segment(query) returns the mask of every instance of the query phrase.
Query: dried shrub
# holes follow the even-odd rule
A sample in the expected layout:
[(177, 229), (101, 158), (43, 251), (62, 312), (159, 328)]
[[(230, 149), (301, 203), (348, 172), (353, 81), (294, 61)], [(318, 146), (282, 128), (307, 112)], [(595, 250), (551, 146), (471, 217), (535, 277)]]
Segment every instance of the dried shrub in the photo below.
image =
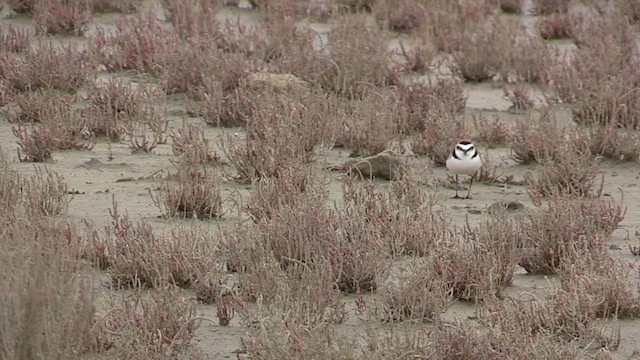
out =
[(247, 62), (242, 54), (228, 53), (218, 49), (209, 41), (195, 39), (178, 45), (166, 51), (161, 51), (154, 55), (154, 67), (151, 73), (155, 75), (163, 81), (163, 87), (166, 93), (185, 93), (189, 95), (198, 92), (200, 87), (206, 86), (208, 78), (213, 78), (219, 82), (225, 94), (238, 87), (251, 65)]
[[(239, 313), (247, 323), (257, 323), (266, 318), (282, 319), (302, 325), (315, 326), (324, 323), (341, 323), (346, 320), (347, 314), (340, 290), (335, 287), (332, 270), (326, 261), (312, 268), (303, 264), (294, 264), (284, 269), (273, 263), (254, 264), (245, 272), (239, 274), (238, 293), (242, 300), (236, 305)], [(258, 282), (264, 282), (272, 287), (261, 287), (266, 291), (258, 293), (245, 292), (252, 289), (252, 284)], [(255, 301), (255, 303), (246, 302), (246, 300)]]
[(87, 128), (96, 136), (105, 136), (114, 141), (122, 140), (126, 135), (130, 135), (135, 124), (146, 125), (150, 127), (154, 124), (166, 124), (167, 120), (162, 112), (157, 108), (159, 104), (155, 101), (153, 91), (146, 85), (139, 85), (136, 89), (129, 81), (118, 78), (113, 78), (101, 83), (92, 84), (88, 93), (83, 99), (88, 102), (83, 112)]
[(228, 135), (221, 138), (220, 146), (231, 164), (237, 169), (237, 181), (248, 182), (256, 178), (276, 176), (284, 169), (301, 166), (309, 161), (315, 146), (327, 141), (330, 137), (331, 123), (326, 121), (326, 117), (334, 115), (334, 102), (323, 95), (310, 92), (298, 92), (292, 90), (282, 93), (266, 93), (256, 100), (256, 105), (251, 120), (247, 125), (246, 134), (242, 140), (238, 135)]
[(637, 24), (640, 20), (640, 4), (632, 0), (621, 0), (617, 2), (617, 6), (619, 9), (620, 13), (625, 15), (630, 23)]
[(373, 9), (373, 14), (378, 22), (391, 30), (399, 32), (409, 32), (420, 27), (425, 23), (426, 17), (426, 8), (419, 0), (403, 0), (399, 2), (384, 0), (382, 1), (377, 1)]
[(142, 0), (90, 0), (90, 5), (93, 13), (116, 13), (129, 14), (134, 13), (141, 9), (142, 5)]
[(96, 62), (102, 64), (109, 70), (120, 70), (131, 69), (154, 74), (157, 70), (157, 58), (163, 53), (167, 56), (176, 56), (174, 51), (179, 45), (180, 39), (174, 31), (165, 27), (156, 19), (155, 14), (145, 13), (117, 21), (115, 31), (108, 32), (98, 27), (97, 33), (90, 38), (89, 49)]
[(220, 176), (203, 171), (200, 171), (195, 168), (184, 165), (177, 171), (175, 182), (172, 180), (165, 181), (158, 192), (154, 193), (149, 191), (155, 205), (160, 209), (164, 216), (169, 218), (178, 217), (184, 218), (207, 219), (220, 218), (223, 214), (223, 202), (220, 187)]
[(337, 93), (349, 97), (360, 97), (373, 87), (382, 87), (400, 84), (399, 69), (393, 67), (390, 61), (385, 43), (385, 34), (378, 29), (367, 26), (365, 17), (360, 15), (343, 17), (329, 35), (329, 41), (328, 50), (334, 67), (330, 69), (323, 84), (323, 88), (332, 90)]
[(551, 39), (555, 39), (570, 38), (572, 34), (572, 29), (570, 20), (569, 15), (565, 14), (553, 14), (546, 17), (539, 19), (536, 25), (537, 30), (542, 38), (547, 40)]
[(163, 0), (162, 4), (166, 18), (170, 21), (176, 31), (182, 39), (186, 39), (201, 36), (211, 38), (219, 35), (219, 25), (215, 16), (216, 12), (220, 6), (220, 1), (216, 0), (212, 1), (208, 0)]
[(91, 19), (91, 4), (90, 0), (48, 0), (46, 1), (36, 1), (32, 12), (37, 31), (46, 34), (66, 34), (79, 36), (84, 34)]
[(611, 125), (635, 129), (639, 126), (637, 110), (640, 97), (636, 95), (639, 78), (636, 70), (640, 63), (640, 56), (633, 31), (624, 18), (609, 15), (601, 17), (591, 17), (582, 22), (576, 32), (582, 35), (575, 39), (579, 46), (569, 59), (559, 59), (550, 71), (554, 81), (552, 85), (558, 99), (572, 105), (573, 121), (583, 125)]
[(249, 57), (256, 57), (268, 64), (268, 71), (280, 74), (292, 74), (316, 86), (327, 83), (327, 78), (334, 67), (326, 53), (322, 51), (322, 40), (317, 32), (308, 26), (301, 25), (292, 18), (288, 18), (273, 22), (260, 23), (254, 31), (243, 30), (244, 39), (250, 40), (248, 44), (234, 45)]
[(546, 44), (539, 37), (530, 35), (520, 28), (508, 28), (513, 33), (508, 44), (501, 44), (502, 47), (495, 50), (501, 54), (502, 62), (500, 72), (501, 78), (509, 82), (529, 82), (533, 83), (546, 84), (554, 79), (549, 74), (550, 72), (549, 67), (553, 65), (553, 61), (557, 61), (564, 54), (562, 50)]
[(432, 252), (438, 242), (446, 235), (451, 221), (444, 210), (440, 207), (437, 199), (420, 188), (416, 179), (407, 175), (403, 178), (392, 182), (386, 191), (376, 190), (374, 185), (370, 183), (362, 183), (354, 179), (346, 179), (343, 188), (343, 208), (340, 213), (342, 218), (351, 219), (355, 230), (366, 232), (379, 236), (385, 243), (390, 253), (394, 256), (406, 254), (424, 256)]
[(555, 13), (568, 13), (569, 7), (571, 0), (534, 0), (533, 3), (536, 9), (538, 14), (543, 15), (547, 15)]
[(624, 217), (626, 210), (611, 202), (598, 199), (578, 199), (567, 197), (553, 197), (548, 203), (517, 219), (518, 236), (522, 245), (521, 253), (522, 257), (519, 263), (528, 273), (556, 274), (563, 264), (575, 253), (575, 249), (596, 252), (605, 248), (605, 241), (617, 227)]
[(20, 125), (17, 127), (13, 127), (12, 130), (14, 134), (18, 139), (18, 157), (21, 162), (43, 162), (50, 159), (54, 150), (55, 150), (57, 141), (53, 133), (44, 131), (39, 131), (39, 129), (33, 126), (25, 125)]
[(506, 358), (531, 359), (579, 358), (583, 352), (577, 344), (569, 342), (559, 342), (543, 334), (533, 337), (525, 331), (519, 328), (504, 330), (489, 328), (479, 328), (474, 326), (468, 321), (456, 320), (450, 323), (439, 322), (435, 338), (434, 351), (438, 358), (449, 359), (464, 358), (485, 359), (495, 357), (497, 353)]
[[(345, 292), (373, 291), (378, 285), (379, 275), (384, 272), (389, 263), (388, 255), (380, 251), (385, 246), (376, 234), (361, 228), (352, 227), (350, 222), (358, 219), (345, 218), (329, 208), (322, 202), (299, 202), (290, 207), (282, 207), (276, 212), (271, 213), (269, 218), (262, 218), (256, 223), (240, 227), (225, 235), (225, 241), (231, 258), (235, 258), (235, 268), (249, 270), (268, 259), (273, 258), (284, 268), (303, 263), (316, 271), (330, 271), (335, 286)], [(256, 295), (261, 292), (251, 291)], [(258, 289), (263, 285), (257, 283)]]
[(294, 167), (283, 170), (278, 177), (262, 178), (254, 182), (245, 207), (245, 211), (250, 215), (254, 222), (258, 222), (262, 219), (271, 219), (282, 207), (295, 207), (304, 202), (323, 202), (328, 196), (325, 176), (313, 168), (298, 168)]
[(512, 103), (512, 108), (516, 110), (528, 110), (533, 108), (535, 104), (530, 95), (529, 90), (525, 84), (519, 83), (509, 87), (505, 87), (504, 90), (505, 97)]
[(0, 271), (4, 274), (0, 279), (0, 334), (3, 344), (0, 348), (0, 357), (5, 358), (37, 359), (50, 357), (73, 358), (94, 354), (100, 351), (96, 341), (97, 333), (93, 323), (95, 313), (94, 298), (94, 285), (88, 267), (77, 259), (74, 253), (78, 246), (74, 238), (65, 236), (66, 224), (41, 219), (36, 216), (29, 219), (5, 223), (3, 215), (3, 230), (0, 234)]
[(139, 289), (128, 295), (114, 295), (108, 299), (108, 312), (97, 317), (96, 324), (102, 334), (99, 338), (100, 345), (118, 357), (138, 358), (175, 358), (182, 354), (190, 358), (197, 358), (197, 352), (189, 353), (191, 341), (200, 325), (200, 321), (197, 317), (195, 305), (188, 302), (180, 292), (169, 288), (164, 288), (144, 292)]
[(523, 11), (523, 6), (524, 0), (498, 0), (498, 4), (501, 10), (506, 13), (517, 14), (521, 14)]
[(435, 251), (435, 273), (451, 286), (453, 296), (462, 300), (478, 301), (488, 296), (494, 295), (503, 288), (511, 284), (519, 257), (518, 244), (513, 241), (514, 227), (503, 214), (482, 223), (478, 226), (472, 227), (468, 224), (463, 228), (456, 229)]
[(356, 344), (337, 332), (330, 324), (319, 324), (315, 326), (310, 326), (278, 318), (266, 317), (250, 328), (246, 336), (242, 338), (242, 344), (247, 353), (255, 355), (265, 359), (281, 359), (286, 358), (301, 359), (313, 354), (322, 354), (323, 358), (329, 360), (336, 360), (355, 357)]
[(609, 125), (607, 126), (602, 126), (582, 127), (576, 130), (574, 137), (575, 141), (590, 150), (591, 154), (598, 156), (602, 156), (620, 161), (637, 161), (640, 157), (640, 135), (636, 130), (622, 129)]
[(463, 114), (466, 104), (466, 98), (462, 84), (460, 81), (440, 79), (436, 81), (422, 82), (415, 82), (397, 87), (401, 97), (405, 102), (409, 112), (408, 117), (405, 123), (401, 123), (402, 127), (401, 130), (405, 133), (410, 133), (414, 131), (424, 131), (432, 126), (434, 109), (440, 109), (445, 112), (452, 114)]
[(47, 120), (50, 115), (50, 109), (54, 109), (57, 107), (70, 107), (74, 106), (76, 100), (75, 96), (69, 96), (52, 91), (42, 90), (35, 90), (33, 91), (27, 91), (13, 97), (13, 101), (16, 109), (10, 113), (8, 121), (16, 123), (40, 123)]
[(1, 26), (0, 25), (0, 29), (3, 35), (0, 38), (0, 52), (4, 52), (4, 51), (16, 53), (22, 53), (28, 49), (30, 45), (31, 41), (31, 37), (28, 30), (14, 27), (10, 26), (6, 29)]
[(18, 139), (18, 156), (20, 161), (25, 162), (39, 162), (44, 161), (50, 158), (52, 151), (56, 150), (83, 149), (87, 150), (92, 149), (95, 143), (91, 133), (86, 130), (84, 120), (76, 109), (70, 108), (64, 103), (55, 103), (49, 108), (40, 109), (40, 117), (43, 122), (39, 124), (22, 124), (12, 128), (14, 134)]
[(596, 318), (625, 317), (640, 317), (640, 300), (628, 284), (635, 274), (632, 265), (620, 260), (614, 260), (605, 253), (593, 252), (575, 254), (572, 261), (563, 265), (560, 273), (561, 290), (556, 294), (556, 298), (565, 296), (575, 298), (578, 302), (583, 314), (591, 314)]
[(372, 92), (354, 104), (353, 115), (344, 119), (343, 132), (337, 140), (346, 147), (364, 156), (375, 155), (387, 149), (392, 141), (397, 139), (408, 116), (408, 107), (396, 90), (386, 90), (382, 93)]
[(4, 76), (7, 83), (13, 88), (20, 91), (28, 91), (38, 89), (55, 89), (71, 93), (75, 93), (95, 75), (95, 69), (86, 51), (80, 50), (74, 45), (55, 45), (50, 41), (41, 41), (26, 50), (23, 57), (15, 57), (0, 65), (0, 71)]
[(531, 198), (537, 201), (544, 196), (560, 194), (581, 197), (596, 197), (600, 195), (601, 189), (594, 188), (596, 184), (596, 180), (600, 172), (599, 167), (594, 158), (589, 152), (585, 152), (568, 146), (566, 151), (560, 152), (558, 157), (554, 159), (545, 159), (538, 162), (537, 172), (537, 176), (533, 176), (530, 172), (526, 173), (524, 177), (528, 192)]
[(550, 108), (544, 108), (539, 111), (528, 115), (526, 119), (517, 121), (513, 127), (509, 139), (509, 146), (512, 158), (517, 162), (521, 164), (527, 164), (547, 160), (551, 161), (562, 156), (562, 152), (579, 150), (577, 146), (571, 146), (565, 134), (565, 128), (555, 116), (553, 112)]
[(471, 81), (479, 81), (490, 80), (499, 73), (503, 65), (503, 58), (497, 54), (509, 52), (515, 43), (515, 36), (517, 35), (516, 26), (513, 22), (502, 20), (496, 18), (479, 23), (463, 30), (459, 48), (451, 54), (455, 65), (455, 70), (463, 79)]
[(183, 287), (193, 286), (198, 280), (205, 281), (198, 276), (210, 275), (212, 271), (220, 268), (219, 258), (215, 255), (219, 253), (217, 242), (213, 241), (207, 232), (196, 227), (175, 227), (170, 230), (170, 234), (164, 235), (155, 234), (150, 223), (144, 220), (134, 222), (127, 213), (120, 215), (116, 201), (110, 211), (112, 220), (110, 226), (106, 227), (103, 235), (94, 233), (92, 247), (86, 256), (103, 268), (107, 268), (113, 284), (120, 286), (134, 286), (139, 284), (149, 287), (162, 287), (168, 284), (173, 284)]
[(204, 127), (199, 124), (184, 124), (180, 129), (171, 132), (170, 136), (172, 140), (172, 148), (173, 154), (179, 158), (178, 163), (184, 165), (198, 166), (210, 164), (222, 164), (223, 162), (217, 154), (211, 148), (210, 140), (204, 135)]
[(455, 144), (461, 139), (466, 132), (464, 119), (443, 109), (437, 107), (430, 110), (428, 114), (425, 114), (424, 123), (424, 130), (417, 136), (412, 139), (410, 144), (413, 152), (417, 155), (426, 155), (438, 165), (444, 165)]
[(579, 345), (576, 340), (582, 340), (586, 343), (595, 339), (594, 335), (598, 329), (594, 322), (593, 314), (587, 313), (583, 304), (571, 297), (566, 296), (561, 292), (555, 293), (554, 300), (546, 301), (538, 299), (520, 301), (509, 298), (503, 301), (486, 301), (483, 313), (480, 321), (492, 327), (496, 327), (507, 333), (518, 333), (524, 338), (550, 338), (554, 342), (574, 344), (572, 347), (575, 352)]
[(502, 120), (498, 116), (494, 116), (490, 119), (480, 114), (473, 114), (473, 124), (475, 129), (475, 133), (473, 137), (477, 141), (489, 147), (499, 147), (497, 146), (507, 145), (510, 134), (510, 127)]
[(63, 214), (67, 210), (70, 199), (68, 195), (68, 187), (63, 177), (53, 170), (46, 168), (43, 170), (37, 167), (35, 174), (24, 182), (22, 189), (28, 205), (27, 212), (30, 216), (34, 217), (42, 215), (47, 216)]
[(38, 0), (8, 0), (7, 3), (10, 8), (15, 12), (20, 13), (32, 12)]
[(406, 267), (408, 275), (395, 280), (391, 280), (379, 289), (381, 305), (376, 310), (376, 317), (388, 321), (401, 322), (407, 320), (434, 320), (439, 318), (454, 300), (451, 286), (435, 273), (434, 258), (428, 258), (413, 261)]
[(395, 52), (401, 56), (403, 61), (401, 65), (404, 72), (415, 72), (420, 73), (428, 70), (434, 60), (437, 56), (438, 52), (431, 39), (426, 39), (426, 36), (421, 36), (416, 43), (406, 46), (402, 40), (399, 40), (399, 44), (400, 50)]

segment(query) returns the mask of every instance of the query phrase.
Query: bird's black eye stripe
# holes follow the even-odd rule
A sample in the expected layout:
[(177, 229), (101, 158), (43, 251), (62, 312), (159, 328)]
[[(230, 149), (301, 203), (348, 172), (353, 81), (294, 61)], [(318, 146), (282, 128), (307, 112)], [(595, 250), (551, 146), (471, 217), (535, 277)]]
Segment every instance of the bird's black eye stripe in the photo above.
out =
[(456, 149), (466, 154), (467, 153), (473, 150), (474, 151), (475, 151), (475, 147), (473, 146), (469, 147), (468, 149), (464, 149), (464, 148), (460, 146), (456, 146)]
[(475, 152), (474, 153), (471, 158), (472, 158), (472, 159), (477, 157), (479, 154), (477, 151)]
[(460, 159), (457, 154), (456, 151), (452, 151), (452, 154), (451, 154), (453, 158), (460, 160)]

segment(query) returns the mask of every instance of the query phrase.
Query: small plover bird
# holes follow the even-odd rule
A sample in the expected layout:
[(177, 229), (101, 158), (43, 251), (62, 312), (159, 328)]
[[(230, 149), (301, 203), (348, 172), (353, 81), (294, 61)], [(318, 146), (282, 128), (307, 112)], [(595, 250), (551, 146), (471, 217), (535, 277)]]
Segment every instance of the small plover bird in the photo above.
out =
[(474, 177), (482, 165), (482, 162), (478, 152), (473, 144), (470, 141), (464, 140), (456, 144), (455, 148), (451, 153), (446, 161), (446, 165), (447, 169), (455, 174), (456, 184), (456, 195), (452, 198), (462, 198), (458, 196), (458, 175), (465, 174), (470, 176), (470, 183), (466, 198), (470, 200), (470, 192)]

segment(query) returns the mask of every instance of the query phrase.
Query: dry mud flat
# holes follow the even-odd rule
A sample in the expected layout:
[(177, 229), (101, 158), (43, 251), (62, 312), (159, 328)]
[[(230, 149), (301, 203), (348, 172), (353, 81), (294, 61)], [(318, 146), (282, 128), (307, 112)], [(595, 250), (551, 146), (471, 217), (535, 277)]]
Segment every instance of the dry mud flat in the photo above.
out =
[[(400, 95), (379, 87), (381, 96), (360, 104), (347, 118), (366, 118), (372, 125), (336, 121), (329, 130), (315, 123), (306, 130), (328, 131), (335, 142), (349, 143), (340, 148), (319, 144), (313, 151), (311, 165), (317, 178), (309, 181), (322, 183), (327, 193), (323, 200), (329, 208), (339, 207), (348, 177), (345, 172), (335, 170), (349, 160), (353, 151), (375, 155), (381, 137), (383, 147), (391, 147), (408, 166), (414, 185), (438, 203), (436, 210), (445, 213), (451, 227), (478, 226), (492, 217), (490, 210), (500, 201), (523, 205), (509, 211), (504, 219), (511, 219), (537, 207), (527, 190), (527, 179), (540, 173), (540, 161), (526, 164), (514, 160), (514, 141), (526, 140), (532, 133), (515, 133), (540, 118), (536, 112), (546, 106), (548, 98), (539, 84), (520, 82), (516, 86), (492, 78), (461, 83), (464, 107), (456, 115), (463, 128), (448, 127), (451, 139), (473, 136), (485, 161), (491, 163), (497, 175), (473, 184), (472, 199), (452, 199), (451, 178), (444, 167), (436, 165), (430, 159), (445, 155), (450, 150), (416, 155), (415, 138), (430, 132), (429, 127), (420, 135), (395, 132), (372, 120), (378, 117), (395, 118), (408, 115), (399, 107), (396, 113), (376, 104)], [(119, 210), (134, 220), (148, 223), (156, 234), (171, 234), (172, 229), (198, 227), (215, 239), (221, 231), (252, 222), (245, 207), (257, 185), (250, 182), (240, 183), (231, 179), (237, 170), (233, 163), (219, 166), (222, 176), (219, 183), (224, 212), (222, 218), (211, 220), (166, 218), (150, 194), (163, 189), (167, 179), (175, 175), (181, 158), (176, 154), (172, 136), (148, 152), (133, 153), (131, 138), (124, 137), (111, 141), (99, 136), (91, 150), (56, 150), (43, 166), (63, 176), (72, 198), (66, 212), (57, 216), (100, 231), (113, 223), (112, 214), (115, 199)], [(427, 322), (411, 321), (410, 311), (405, 322), (382, 321), (370, 312), (381, 310), (380, 304), (385, 301), (381, 291), (350, 293), (332, 301), (341, 305), (343, 319), (330, 324), (330, 330), (319, 330), (325, 322), (293, 329), (272, 324), (279, 317), (296, 317), (275, 305), (260, 302), (266, 309), (248, 309), (236, 304), (236, 314), (227, 325), (220, 325), (221, 306), (197, 301), (198, 294), (187, 285), (180, 295), (194, 306), (201, 323), (192, 340), (204, 356), (212, 359), (251, 358), (243, 349), (242, 338), (264, 353), (256, 353), (256, 358), (275, 358), (290, 351), (293, 357), (325, 358), (323, 351), (332, 352), (331, 358), (339, 358), (340, 340), (347, 339), (357, 345), (352, 356), (384, 359), (402, 358), (399, 352), (376, 350), (372, 343), (394, 347), (375, 336), (384, 337), (392, 344), (392, 333), (432, 335), (438, 328), (430, 317)], [(597, 169), (598, 178), (602, 176), (602, 197), (626, 208), (625, 217), (606, 240), (605, 250), (615, 263), (622, 261), (634, 270), (625, 281), (631, 293), (638, 297), (638, 259), (628, 248), (639, 245), (636, 229), (640, 228), (640, 194), (637, 190), (640, 172), (637, 161), (614, 160), (604, 154), (594, 154), (594, 162), (584, 163)], [(632, 317), (617, 319), (612, 318), (593, 320), (604, 327), (604, 335), (588, 344), (580, 343), (579, 356), (622, 359), (637, 358), (640, 321)], [(511, 283), (497, 292), (500, 299), (551, 299), (562, 286), (560, 274), (532, 275), (518, 265)], [(178, 94), (162, 95), (154, 108), (167, 119), (166, 134), (174, 134), (191, 124), (203, 124), (203, 116), (192, 117), (194, 99), (177, 90)], [(10, 163), (10, 168), (26, 175), (34, 175), (44, 164), (18, 161), (12, 109), (9, 103), (0, 117), (0, 144)], [(560, 137), (571, 143), (575, 125), (571, 105), (557, 103), (546, 110), (559, 126), (541, 134), (549, 143), (543, 148), (553, 148)], [(468, 322), (471, 329), (481, 328), (482, 303), (457, 299), (446, 305), (440, 319), (449, 323)], [(75, 44), (82, 48), (102, 29), (113, 33), (121, 14), (94, 15), (84, 37), (57, 35), (45, 39), (57, 45)], [(219, 127), (207, 125), (202, 132), (214, 153), (229, 161), (222, 144), (231, 139), (239, 144), (252, 135), (242, 126)], [(405, 76), (413, 81), (462, 77), (446, 59), (457, 56), (440, 49), (423, 69)], [(249, 28), (261, 25), (264, 16), (272, 22), (274, 14), (225, 6), (216, 15), (218, 22), (237, 21)], [(129, 289), (115, 290), (111, 285), (112, 269), (94, 270), (97, 313), (107, 311), (109, 297), (133, 291)], [(298, 20), (298, 24), (316, 30), (318, 37), (313, 41), (316, 47), (328, 46), (330, 30), (339, 25), (340, 13), (329, 13), (322, 23), (316, 18)], [(417, 260), (406, 254), (394, 254), (387, 276), (378, 287), (413, 275)], [(116, 78), (138, 86), (148, 80), (147, 75), (138, 75), (131, 71), (102, 71), (95, 81), (105, 83)], [(494, 119), (510, 129), (506, 139), (492, 143), (480, 124), (477, 118)], [(519, 22), (530, 32), (535, 32), (539, 17), (528, 13), (535, 5), (526, 1), (520, 4), (525, 10), (525, 15), (495, 15)], [(26, 15), (9, 16), (6, 4), (0, 24), (5, 32), (9, 26), (33, 31), (33, 20)], [(397, 55), (400, 44), (421, 43), (416, 35), (391, 32), (383, 45)], [(563, 53), (578, 51), (574, 41), (588, 41), (577, 35), (575, 40), (553, 40), (544, 44)], [(152, 10), (158, 23), (171, 28), (160, 3), (145, 2), (143, 9)], [(374, 179), (369, 181), (375, 190), (385, 193), (393, 181)], [(379, 10), (367, 16), (367, 23), (382, 23)], [(229, 285), (240, 281), (238, 273), (224, 274)], [(529, 110), (513, 109), (519, 100), (528, 100)], [(605, 339), (620, 329), (619, 342), (606, 343)], [(85, 87), (78, 91), (79, 99), (90, 94), (91, 88)], [(316, 341), (321, 331), (327, 331), (327, 341)], [(351, 126), (364, 134), (343, 131)], [(558, 146), (560, 152), (578, 149)], [(259, 68), (249, 68), (246, 72), (261, 73)], [(470, 6), (468, 17), (478, 16)], [(557, 131), (566, 131), (566, 136), (555, 136)], [(153, 78), (150, 87), (161, 87)], [(300, 309), (282, 307), (292, 313)], [(638, 130), (630, 129), (631, 139)], [(279, 93), (277, 89), (269, 88), (268, 92)], [(516, 96), (522, 88), (526, 95)], [(638, 37), (636, 24), (632, 34)], [(393, 13), (389, 7), (382, 14)], [(576, 24), (574, 30), (585, 30)], [(579, 210), (567, 208), (568, 213)], [(552, 329), (549, 338), (556, 336)], [(337, 340), (335, 345), (325, 344)]]

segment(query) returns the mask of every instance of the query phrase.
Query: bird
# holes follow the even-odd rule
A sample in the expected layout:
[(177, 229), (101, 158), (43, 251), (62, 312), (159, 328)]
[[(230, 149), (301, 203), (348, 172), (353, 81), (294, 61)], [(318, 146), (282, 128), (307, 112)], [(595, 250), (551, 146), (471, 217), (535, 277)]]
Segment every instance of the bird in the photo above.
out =
[(458, 142), (446, 161), (446, 166), (448, 170), (455, 174), (456, 186), (456, 191), (454, 199), (461, 199), (462, 197), (458, 196), (458, 175), (470, 175), (470, 183), (467, 194), (466, 199), (470, 199), (470, 192), (474, 177), (482, 165), (482, 162), (479, 153), (472, 142), (467, 140), (463, 140)]

